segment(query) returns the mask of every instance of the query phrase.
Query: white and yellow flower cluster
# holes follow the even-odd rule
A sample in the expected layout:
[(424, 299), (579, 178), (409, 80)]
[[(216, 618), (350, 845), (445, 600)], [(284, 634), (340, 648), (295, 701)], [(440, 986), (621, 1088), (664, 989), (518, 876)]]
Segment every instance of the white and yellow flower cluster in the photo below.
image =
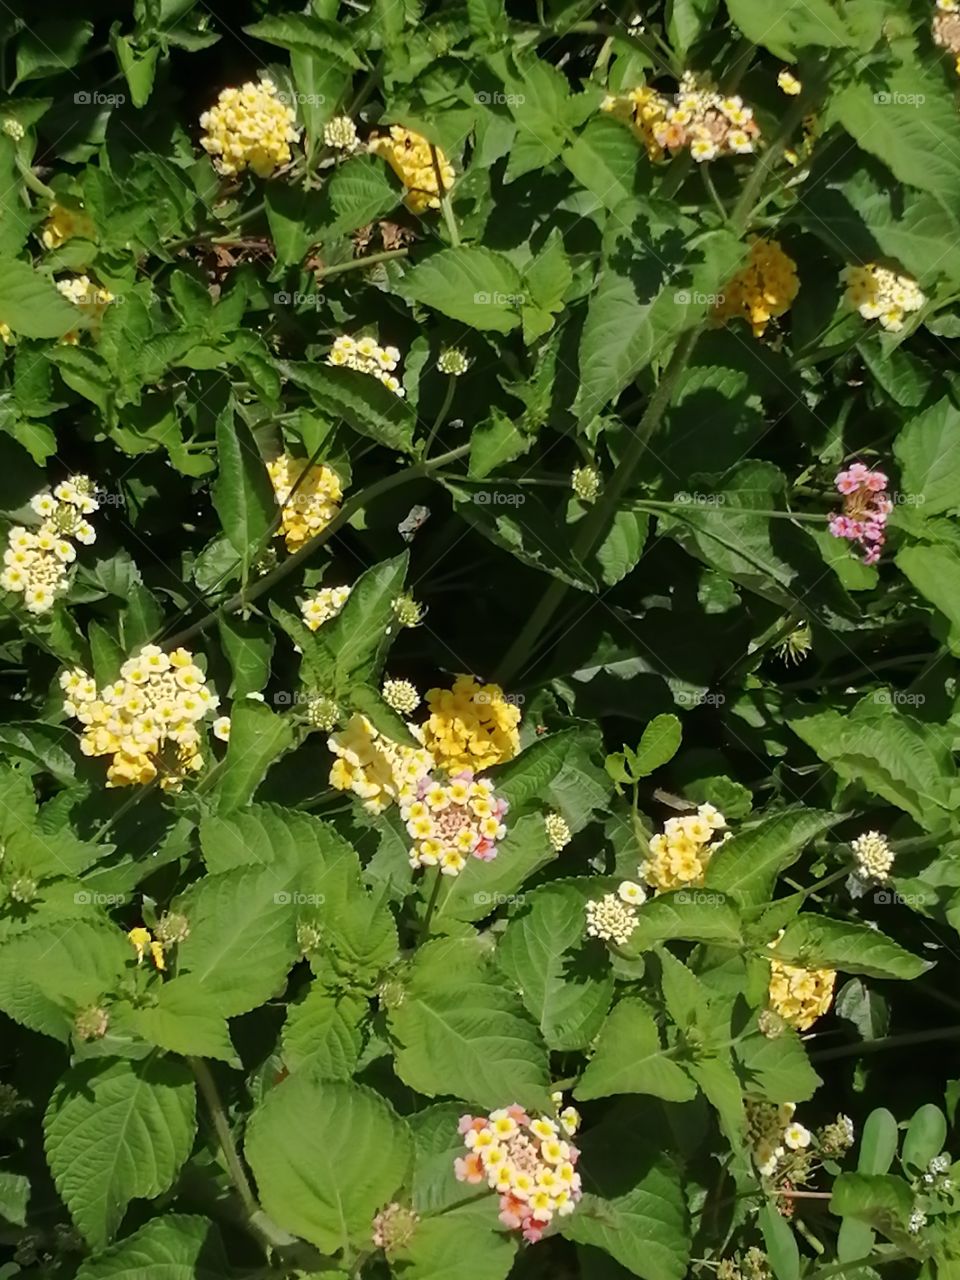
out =
[(609, 893), (597, 900), (589, 901), (586, 905), (586, 931), (588, 936), (595, 937), (618, 946), (625, 946), (632, 935), (637, 923), (636, 908), (646, 902), (646, 893), (641, 887), (629, 881), (623, 881), (616, 893)]
[(325, 145), (333, 149), (347, 153), (352, 153), (359, 148), (360, 142), (354, 121), (348, 116), (343, 115), (332, 118), (324, 126), (323, 135)]
[(235, 176), (250, 168), (259, 178), (269, 177), (278, 169), (290, 163), (292, 157), (291, 146), (299, 137), (294, 109), (283, 102), (274, 82), (267, 77), (258, 82), (247, 82), (239, 88), (231, 87), (222, 90), (214, 107), (200, 115), (200, 126), (205, 131), (200, 144), (213, 159), (214, 166), (223, 176)]
[(410, 865), (414, 868), (438, 866), (443, 875), (454, 877), (464, 869), (469, 855), (486, 862), (497, 857), (497, 844), (505, 837), (507, 828), (503, 821), (508, 809), (508, 802), (495, 794), (493, 784), (487, 779), (477, 779), (471, 770), (463, 770), (442, 783), (431, 777), (422, 778), (417, 784), (416, 797), (401, 805), (401, 816), (414, 843), (410, 851)]
[(845, 303), (866, 319), (877, 319), (885, 330), (896, 333), (902, 329), (906, 315), (920, 310), (927, 300), (915, 280), (876, 263), (872, 263), (862, 266), (848, 266), (841, 273), (841, 279), (846, 284)]
[(156, 777), (164, 790), (179, 790), (185, 778), (203, 768), (199, 722), (218, 707), (219, 699), (208, 687), (203, 673), (188, 650), (179, 647), (168, 655), (155, 645), (147, 645), (121, 666), (120, 679), (98, 690), (94, 679), (78, 667), (61, 675), (60, 684), (66, 696), (64, 711), (85, 726), (80, 745), (85, 756), (111, 756), (106, 785), (113, 787), (151, 783)]
[(724, 839), (716, 836), (727, 826), (724, 817), (712, 804), (702, 804), (695, 814), (667, 820), (662, 834), (655, 835), (650, 841), (649, 856), (639, 867), (640, 877), (658, 893), (702, 884), (707, 867), (714, 853)]
[[(427, 210), (440, 208), (440, 196), (453, 186), (456, 174), (440, 147), (432, 147), (426, 138), (401, 126), (392, 125), (388, 134), (370, 139), (368, 150), (381, 156), (388, 162), (407, 189), (406, 205), (413, 212), (419, 214)], [(438, 173), (443, 190), (438, 184)]]
[(276, 536), (284, 536), (288, 551), (295, 551), (329, 524), (337, 515), (342, 497), (341, 482), (335, 471), (323, 464), (308, 467), (306, 463), (284, 454), (266, 463), (277, 501), (282, 507), (281, 523)]
[(52, 609), (57, 595), (65, 591), (68, 585), (68, 567), (76, 558), (75, 541), (88, 546), (95, 541), (95, 530), (84, 517), (98, 510), (99, 504), (93, 493), (93, 486), (88, 476), (76, 475), (54, 487), (53, 493), (45, 489), (31, 499), (30, 505), (42, 522), (36, 531), (17, 525), (10, 531), (0, 583), (3, 589), (23, 596), (25, 606), (30, 613), (39, 615)]
[[(821, 1016), (829, 1010), (832, 1000), (837, 974), (831, 969), (810, 970), (785, 963), (772, 957), (768, 996), (770, 1008), (786, 1022), (798, 1030), (806, 1030)], [(775, 949), (779, 941), (779, 936), (769, 944), (770, 949)]]
[(351, 593), (351, 587), (347, 586), (320, 589), (311, 596), (301, 601), (300, 608), (303, 620), (310, 631), (316, 631), (325, 623), (333, 619), (340, 613)]
[(876, 831), (869, 831), (851, 841), (851, 848), (855, 858), (855, 875), (863, 884), (880, 883), (886, 880), (894, 864), (894, 853), (885, 837)]
[(810, 1131), (793, 1119), (796, 1109), (795, 1103), (772, 1104), (748, 1099), (746, 1106), (748, 1139), (758, 1171), (763, 1177), (774, 1177), (779, 1164), (788, 1151), (802, 1151), (810, 1146), (812, 1138)]
[(602, 110), (628, 122), (646, 147), (651, 159), (658, 160), (687, 148), (695, 161), (704, 162), (726, 155), (749, 154), (754, 151), (760, 131), (751, 108), (737, 95), (724, 95), (718, 92), (710, 79), (687, 71), (681, 79), (678, 92), (671, 99), (646, 86), (642, 86), (623, 95), (606, 97), (601, 104)]
[(384, 702), (400, 715), (410, 715), (419, 707), (421, 699), (415, 685), (410, 681), (399, 679), (386, 679), (383, 684), (381, 692)]
[[(87, 275), (83, 274), (56, 282), (56, 288), (65, 299), (84, 311), (89, 318), (89, 330), (95, 333), (109, 305), (115, 301), (115, 296), (111, 291), (92, 282)], [(71, 330), (61, 338), (61, 342), (75, 346), (79, 341), (82, 330)]]
[(398, 368), (400, 353), (396, 347), (382, 347), (372, 338), (368, 336), (355, 339), (347, 334), (336, 337), (326, 362), (333, 367), (345, 367), (376, 377), (382, 384), (399, 397), (403, 397), (406, 392), (393, 372)]
[(539, 1241), (554, 1216), (565, 1217), (573, 1212), (581, 1196), (581, 1178), (575, 1169), (580, 1153), (570, 1140), (579, 1128), (580, 1116), (572, 1106), (561, 1111), (556, 1121), (543, 1116), (534, 1117), (517, 1104), (478, 1117), (463, 1115), (458, 1126), (468, 1153), (454, 1162), (457, 1180), (477, 1185), (485, 1182), (500, 1195), (500, 1222), (510, 1230), (518, 1230), (529, 1244)]
[[(366, 809), (373, 814), (381, 813), (393, 802), (406, 803), (417, 799), (418, 784), (429, 774), (434, 764), (433, 758), (428, 750), (396, 743), (377, 731), (368, 718), (355, 713), (340, 732), (330, 735), (327, 741), (328, 748), (336, 757), (329, 775), (330, 784), (337, 790), (353, 792), (362, 800)], [(419, 740), (420, 732), (416, 725), (409, 725), (410, 732)]]

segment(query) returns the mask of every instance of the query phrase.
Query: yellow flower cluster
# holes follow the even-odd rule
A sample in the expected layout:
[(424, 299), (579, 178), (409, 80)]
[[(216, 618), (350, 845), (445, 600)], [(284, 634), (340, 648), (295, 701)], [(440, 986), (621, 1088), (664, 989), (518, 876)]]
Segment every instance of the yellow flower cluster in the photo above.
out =
[[(363, 800), (365, 809), (374, 814), (382, 813), (393, 802), (407, 803), (417, 799), (418, 784), (429, 774), (434, 763), (429, 751), (396, 743), (380, 733), (366, 717), (355, 713), (342, 730), (327, 739), (328, 748), (337, 757), (331, 768), (329, 779), (331, 786), (340, 791), (351, 791)], [(408, 725), (415, 738), (420, 736), (416, 726)]]
[(238, 175), (249, 167), (258, 177), (266, 178), (292, 160), (291, 146), (299, 137), (294, 110), (283, 102), (273, 81), (264, 77), (259, 83), (247, 82), (240, 88), (229, 87), (222, 90), (214, 107), (200, 116), (200, 126), (205, 131), (200, 143), (211, 157), (218, 172), (226, 176)]
[[(770, 962), (769, 1000), (770, 1008), (786, 1022), (798, 1030), (806, 1030), (830, 1008), (837, 975), (836, 971), (828, 969), (809, 970), (793, 966), (774, 958)], [(774, 949), (780, 937), (768, 945)]]
[(79, 668), (61, 674), (60, 685), (66, 695), (64, 710), (85, 726), (80, 746), (85, 756), (112, 756), (107, 775), (108, 788), (149, 783), (158, 778), (164, 790), (179, 790), (187, 776), (204, 768), (198, 722), (218, 707), (219, 700), (206, 684), (204, 675), (188, 650), (180, 648), (167, 655), (158, 646), (146, 645), (122, 666), (119, 679), (98, 691), (95, 680)]
[(4, 322), (0, 322), (0, 341), (5, 346), (10, 346), (15, 344), (15, 336), (10, 326)]
[(787, 255), (776, 241), (754, 238), (751, 244), (748, 262), (724, 287), (721, 302), (714, 308), (714, 318), (721, 323), (740, 316), (750, 323), (755, 337), (762, 336), (771, 318), (780, 316), (787, 311), (798, 293), (799, 285), (795, 262)]
[(440, 765), (450, 771), (460, 768), (472, 768), (480, 771), (509, 760), (518, 753), (520, 710), (496, 684), (481, 685), (472, 675), (458, 676), (451, 690), (436, 688), (427, 691), (426, 700), (431, 714), (424, 728), (426, 746)]
[(687, 72), (682, 77), (678, 92), (671, 99), (646, 87), (636, 89), (620, 97), (606, 97), (601, 104), (601, 109), (629, 122), (646, 147), (651, 159), (658, 159), (686, 148), (697, 163), (715, 159), (720, 156), (753, 153), (760, 132), (751, 109), (738, 95), (725, 96), (717, 92), (710, 78)]
[(23, 596), (25, 606), (30, 613), (42, 614), (53, 608), (56, 596), (66, 590), (68, 585), (68, 566), (77, 558), (73, 539), (87, 546), (95, 542), (95, 530), (84, 517), (98, 509), (99, 503), (93, 495), (93, 485), (86, 475), (76, 475), (54, 487), (53, 495), (45, 489), (31, 499), (30, 505), (42, 521), (38, 530), (33, 531), (21, 526), (12, 527), (4, 557), (4, 568), (0, 576), (0, 587)]
[(142, 964), (146, 954), (149, 953), (156, 969), (162, 971), (166, 969), (166, 965), (163, 944), (159, 941), (154, 939), (151, 933), (147, 928), (141, 926), (131, 929), (126, 936), (137, 952), (137, 965)]
[(802, 82), (787, 68), (783, 68), (778, 75), (777, 83), (782, 92), (788, 96), (798, 96), (802, 91)]
[(325, 465), (309, 466), (285, 454), (267, 463), (267, 468), (277, 500), (282, 508), (281, 524), (276, 536), (284, 536), (288, 551), (295, 551), (322, 530), (337, 515), (342, 495), (341, 483), (336, 473)]
[(414, 868), (439, 866), (441, 874), (454, 877), (463, 870), (470, 855), (482, 861), (492, 861), (497, 855), (497, 844), (506, 834), (506, 827), (502, 820), (508, 809), (507, 800), (495, 795), (493, 785), (488, 779), (476, 779), (472, 770), (464, 769), (444, 784), (427, 777), (419, 781), (414, 798), (402, 804), (401, 813), (414, 844), (410, 851), (410, 865)]
[(845, 302), (866, 319), (878, 319), (885, 330), (898, 333), (903, 327), (905, 316), (922, 308), (927, 299), (914, 280), (875, 263), (862, 266), (848, 266), (841, 273), (841, 279), (846, 283)]
[[(56, 287), (63, 297), (76, 306), (85, 310), (90, 318), (89, 330), (96, 331), (109, 304), (115, 301), (114, 295), (107, 289), (93, 283), (86, 274), (56, 282)], [(72, 345), (79, 343), (81, 330), (72, 330), (63, 336), (62, 342)]]
[[(370, 151), (383, 157), (402, 181), (408, 192), (404, 202), (413, 213), (421, 214), (429, 209), (440, 209), (440, 196), (453, 186), (455, 174), (443, 151), (438, 147), (433, 147), (423, 136), (400, 126), (392, 125), (388, 135), (372, 138), (368, 145)], [(438, 172), (443, 188), (441, 193), (438, 183)]]
[(363, 337), (357, 340), (347, 335), (342, 335), (336, 338), (327, 360), (328, 364), (335, 367), (345, 367), (374, 376), (395, 394), (401, 397), (405, 395), (404, 389), (392, 372), (398, 367), (401, 352), (395, 347), (381, 347), (373, 338)]
[(54, 204), (41, 231), (41, 241), (46, 249), (51, 250), (58, 248), (69, 239), (76, 237), (93, 240), (96, 236), (95, 226), (90, 216), (81, 211)]
[(655, 835), (650, 841), (648, 859), (641, 864), (638, 874), (659, 893), (701, 884), (710, 860), (722, 841), (714, 838), (726, 825), (723, 815), (712, 805), (704, 804), (699, 806), (696, 814), (666, 820), (663, 834)]
[(538, 1242), (554, 1216), (565, 1217), (574, 1211), (581, 1196), (581, 1179), (575, 1168), (580, 1154), (571, 1141), (581, 1120), (574, 1107), (565, 1108), (556, 1121), (543, 1116), (533, 1117), (517, 1104), (493, 1111), (487, 1116), (462, 1115), (458, 1127), (468, 1154), (455, 1160), (455, 1177), (462, 1182), (487, 1185), (499, 1193), (499, 1222), (510, 1230), (517, 1230), (529, 1244)]
[(320, 626), (336, 617), (342, 609), (350, 595), (351, 588), (347, 586), (330, 588), (322, 588), (312, 596), (302, 601), (300, 607), (304, 622), (311, 631), (317, 631)]

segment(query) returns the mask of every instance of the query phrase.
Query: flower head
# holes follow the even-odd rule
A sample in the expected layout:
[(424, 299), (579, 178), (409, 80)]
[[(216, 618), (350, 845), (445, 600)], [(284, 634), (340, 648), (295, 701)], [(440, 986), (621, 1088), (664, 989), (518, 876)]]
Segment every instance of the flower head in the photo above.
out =
[(868, 883), (874, 882), (880, 883), (886, 880), (893, 866), (894, 854), (885, 837), (875, 831), (869, 831), (853, 840), (851, 846), (855, 859), (855, 874), (861, 882)]
[[(378, 732), (366, 717), (355, 713), (343, 728), (328, 738), (327, 746), (336, 757), (330, 771), (329, 782), (335, 789), (356, 793), (370, 813), (380, 813), (395, 802), (406, 803), (417, 798), (419, 782), (428, 776), (435, 763), (432, 756), (424, 747), (415, 748), (394, 742)], [(407, 725), (414, 737), (419, 739), (422, 735), (417, 725)]]
[(592, 466), (576, 467), (572, 473), (571, 486), (576, 497), (586, 504), (591, 504), (595, 502), (600, 493), (601, 487), (600, 476)]
[(360, 143), (356, 127), (350, 116), (343, 115), (332, 118), (325, 124), (323, 133), (325, 145), (341, 152), (351, 153), (359, 149)]
[(327, 364), (333, 367), (349, 368), (373, 376), (397, 396), (403, 398), (405, 391), (394, 371), (398, 369), (401, 356), (399, 350), (393, 346), (381, 347), (373, 338), (365, 337), (358, 340), (348, 335), (340, 335), (335, 340), (327, 359)]
[(0, 575), (0, 588), (21, 595), (28, 612), (42, 614), (52, 609), (58, 596), (68, 589), (68, 567), (76, 560), (75, 540), (85, 544), (95, 540), (95, 532), (81, 514), (96, 511), (99, 505), (93, 493), (88, 476), (77, 475), (57, 485), (52, 493), (45, 488), (30, 499), (30, 507), (41, 520), (38, 530), (29, 530), (19, 525), (11, 529)]
[(588, 936), (596, 937), (619, 946), (626, 944), (636, 928), (637, 918), (633, 908), (625, 902), (615, 893), (608, 893), (598, 900), (589, 901), (586, 905), (586, 931)]
[(470, 362), (464, 352), (457, 348), (448, 348), (441, 352), (437, 362), (437, 368), (440, 373), (455, 377), (463, 376), (468, 370)]
[(776, 241), (754, 238), (751, 244), (749, 258), (746, 264), (723, 288), (722, 299), (713, 310), (714, 320), (722, 323), (738, 317), (749, 321), (755, 337), (761, 337), (771, 319), (782, 315), (789, 309), (799, 290), (799, 282), (795, 262), (787, 255)]
[(454, 185), (455, 173), (443, 151), (429, 143), (427, 139), (412, 131), (397, 125), (392, 125), (387, 134), (373, 138), (367, 146), (370, 151), (384, 158), (407, 188), (406, 205), (412, 212), (422, 214), (428, 209), (440, 209), (440, 197)]
[(552, 812), (545, 815), (544, 821), (548, 840), (552, 848), (559, 853), (573, 838), (569, 826), (559, 813)]
[[(837, 975), (836, 971), (828, 969), (809, 970), (782, 962), (774, 956), (770, 961), (771, 969), (768, 992), (770, 1007), (786, 1022), (798, 1030), (806, 1030), (830, 1008)], [(775, 950), (779, 938), (768, 945)]]
[(847, 469), (839, 471), (835, 479), (836, 488), (843, 496), (843, 514), (833, 514), (827, 526), (832, 536), (858, 543), (863, 551), (864, 563), (876, 564), (885, 541), (885, 526), (893, 505), (886, 491), (888, 479), (884, 472), (870, 469), (861, 463), (855, 463)]
[(841, 273), (841, 279), (846, 283), (845, 302), (866, 319), (878, 319), (884, 329), (893, 332), (901, 331), (906, 316), (921, 309), (927, 300), (915, 280), (876, 263), (869, 263), (863, 266), (848, 266)]
[(218, 172), (226, 176), (235, 176), (250, 168), (259, 178), (271, 177), (277, 169), (289, 164), (292, 158), (291, 146), (299, 137), (294, 109), (283, 102), (273, 81), (265, 77), (259, 83), (247, 82), (239, 88), (231, 87), (222, 90), (215, 105), (200, 116), (200, 125), (204, 132), (200, 143), (211, 157)]
[(726, 826), (724, 817), (711, 804), (700, 805), (695, 814), (667, 820), (662, 834), (654, 835), (649, 843), (649, 855), (639, 868), (640, 877), (658, 893), (701, 884), (710, 860), (722, 841), (716, 835)]
[(789, 69), (785, 68), (780, 71), (777, 81), (778, 86), (785, 95), (792, 96), (798, 96), (802, 91), (802, 83)]
[(316, 631), (325, 623), (338, 616), (350, 595), (351, 588), (347, 586), (328, 588), (322, 588), (301, 602), (300, 607), (302, 618), (310, 631)]
[(384, 682), (382, 689), (382, 695), (386, 703), (400, 715), (411, 715), (420, 704), (420, 696), (416, 688), (410, 681), (404, 680), (389, 679)]
[(465, 867), (467, 858), (471, 856), (482, 861), (491, 861), (497, 856), (499, 843), (505, 837), (507, 829), (504, 819), (508, 810), (507, 800), (496, 795), (490, 783), (475, 777), (472, 770), (466, 769), (452, 775), (444, 784), (429, 776), (421, 778), (417, 785), (415, 798), (408, 799), (401, 807), (401, 815), (414, 842), (409, 854), (412, 868), (438, 866), (443, 875), (455, 876)]
[(285, 454), (267, 463), (267, 469), (278, 503), (281, 507), (281, 523), (276, 536), (284, 536), (288, 551), (295, 551), (329, 524), (338, 513), (342, 494), (341, 482), (335, 471), (323, 464), (310, 466)]
[(519, 732), (520, 710), (497, 684), (480, 684), (472, 675), (457, 676), (451, 689), (432, 688), (425, 694), (430, 715), (424, 727), (425, 743), (438, 762), (448, 769), (473, 768), (478, 772), (511, 759), (519, 752)]

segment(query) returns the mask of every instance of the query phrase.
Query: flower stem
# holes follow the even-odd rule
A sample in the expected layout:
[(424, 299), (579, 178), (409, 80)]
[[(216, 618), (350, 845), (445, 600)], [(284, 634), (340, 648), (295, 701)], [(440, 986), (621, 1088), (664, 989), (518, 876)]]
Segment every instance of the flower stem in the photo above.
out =
[(444, 423), (452, 403), (456, 386), (456, 375), (449, 375), (444, 397), (440, 410), (430, 430), (423, 448), (423, 455), (426, 457), (439, 429)]
[(374, 265), (382, 262), (407, 256), (409, 251), (406, 247), (394, 250), (388, 250), (324, 268), (319, 269), (315, 274), (318, 280), (325, 279), (332, 276)]
[(423, 920), (418, 938), (418, 946), (423, 944), (429, 933), (429, 928), (437, 903), (442, 882), (442, 872), (438, 865), (434, 882)]
[(260, 1213), (260, 1208), (244, 1170), (237, 1151), (219, 1092), (210, 1069), (202, 1058), (188, 1057), (187, 1062), (194, 1075), (208, 1108), (215, 1133), (231, 1179), (249, 1217)]

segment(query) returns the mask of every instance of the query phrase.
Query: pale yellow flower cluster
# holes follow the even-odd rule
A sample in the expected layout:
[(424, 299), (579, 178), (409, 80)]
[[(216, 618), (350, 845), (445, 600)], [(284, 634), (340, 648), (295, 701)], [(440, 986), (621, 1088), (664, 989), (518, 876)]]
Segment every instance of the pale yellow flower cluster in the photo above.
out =
[(519, 752), (518, 726), (521, 716), (520, 708), (507, 698), (500, 686), (493, 684), (480, 685), (473, 675), (457, 676), (451, 690), (436, 688), (427, 691), (426, 700), (431, 714), (424, 728), (426, 746), (440, 765), (450, 771), (460, 768), (471, 768), (480, 771), (509, 760)]
[(777, 83), (782, 92), (788, 96), (799, 96), (802, 91), (802, 82), (787, 68), (783, 68), (778, 75)]
[(702, 884), (707, 867), (714, 853), (722, 841), (716, 834), (726, 826), (725, 817), (711, 804), (702, 804), (695, 814), (667, 820), (663, 833), (653, 836), (650, 841), (648, 859), (641, 864), (638, 874), (658, 893)]
[(167, 655), (156, 645), (147, 645), (122, 666), (119, 679), (98, 691), (95, 680), (80, 668), (63, 673), (59, 682), (66, 695), (64, 712), (77, 718), (85, 728), (80, 745), (85, 756), (112, 756), (107, 775), (107, 787), (147, 784), (157, 778), (163, 790), (179, 790), (185, 778), (203, 768), (199, 722), (218, 707), (219, 700), (208, 686), (190, 651), (180, 648)]
[[(329, 775), (330, 784), (337, 790), (353, 792), (362, 800), (366, 809), (373, 814), (381, 813), (394, 802), (407, 803), (416, 799), (419, 780), (426, 778), (435, 762), (428, 750), (396, 743), (379, 732), (365, 716), (355, 713), (340, 732), (330, 735), (327, 741), (328, 748), (336, 757)], [(409, 725), (410, 732), (419, 740), (420, 732), (416, 725)]]
[[(830, 1009), (837, 975), (836, 971), (828, 969), (809, 970), (784, 963), (772, 957), (769, 987), (769, 1007), (786, 1022), (798, 1030), (805, 1030)], [(775, 948), (780, 937), (769, 943), (769, 948)]]
[(274, 82), (264, 77), (259, 83), (247, 82), (241, 88), (230, 87), (222, 90), (215, 106), (201, 115), (199, 124), (205, 132), (200, 144), (213, 159), (214, 166), (223, 176), (235, 176), (250, 168), (260, 178), (270, 177), (277, 169), (289, 164), (292, 158), (291, 146), (299, 137), (294, 109), (283, 102)]
[(863, 882), (883, 882), (890, 873), (896, 858), (885, 837), (876, 831), (869, 831), (852, 841), (851, 847), (856, 860), (855, 874)]
[(348, 585), (330, 588), (322, 588), (310, 597), (302, 601), (300, 605), (301, 614), (304, 622), (311, 631), (317, 631), (320, 626), (336, 617), (341, 611), (350, 595), (351, 589)]
[(747, 263), (723, 288), (722, 300), (714, 309), (714, 319), (721, 323), (740, 316), (750, 323), (755, 337), (762, 336), (771, 318), (784, 314), (793, 302), (799, 290), (799, 282), (795, 262), (787, 255), (776, 241), (753, 238)]
[(545, 829), (549, 843), (556, 852), (560, 852), (573, 838), (568, 824), (560, 814), (555, 812), (548, 812), (544, 818)]
[(608, 96), (601, 104), (601, 109), (631, 124), (652, 159), (662, 159), (666, 154), (688, 149), (693, 159), (699, 163), (727, 155), (753, 153), (760, 132), (752, 111), (737, 94), (726, 96), (718, 92), (708, 77), (685, 72), (681, 80), (678, 92), (670, 98), (644, 86), (620, 96)]
[(865, 319), (878, 319), (883, 329), (895, 333), (902, 329), (906, 315), (920, 310), (927, 300), (915, 280), (873, 262), (863, 266), (848, 266), (841, 273), (841, 278), (846, 285), (845, 302)]
[[(57, 289), (64, 298), (86, 312), (90, 319), (89, 329), (95, 333), (110, 303), (115, 302), (115, 296), (111, 291), (92, 282), (88, 276), (84, 274), (55, 282)], [(72, 330), (62, 337), (61, 341), (70, 345), (77, 345), (81, 334), (81, 330)]]
[(284, 536), (288, 551), (295, 551), (329, 524), (337, 515), (342, 497), (341, 483), (336, 473), (325, 465), (311, 466), (284, 454), (266, 464), (277, 500), (282, 508), (281, 524), (276, 536)]
[[(370, 151), (383, 157), (402, 181), (408, 192), (404, 202), (412, 212), (419, 214), (427, 210), (440, 208), (440, 196), (454, 185), (455, 172), (440, 147), (434, 147), (421, 135), (397, 125), (392, 125), (388, 135), (372, 138), (368, 145)], [(438, 172), (443, 189), (438, 186)]]
[(349, 116), (338, 116), (333, 118), (325, 124), (323, 133), (325, 145), (333, 149), (347, 153), (352, 153), (359, 148), (360, 142), (355, 124)]
[(341, 335), (336, 338), (326, 362), (333, 367), (346, 367), (373, 376), (397, 396), (402, 397), (406, 394), (400, 382), (393, 372), (399, 365), (400, 351), (394, 347), (382, 347), (371, 337), (354, 338), (348, 335)]
[(385, 702), (397, 713), (403, 715), (410, 715), (420, 706), (420, 696), (414, 684), (410, 681), (399, 679), (386, 679), (383, 684), (381, 692)]
[(53, 492), (43, 490), (31, 499), (30, 505), (42, 522), (36, 531), (17, 525), (10, 531), (0, 583), (3, 589), (23, 596), (25, 606), (30, 613), (39, 615), (52, 609), (57, 595), (65, 591), (68, 585), (68, 566), (77, 558), (74, 540), (84, 545), (93, 544), (96, 535), (93, 527), (84, 517), (98, 510), (99, 504), (93, 494), (93, 486), (88, 476), (76, 475), (56, 486)]
[(83, 211), (54, 204), (41, 231), (41, 241), (46, 249), (51, 250), (58, 248), (69, 239), (76, 237), (93, 240), (97, 235), (92, 219)]
[[(586, 932), (588, 937), (596, 937), (619, 946), (624, 946), (629, 940), (637, 924), (635, 905), (641, 905), (646, 896), (641, 888), (640, 897), (635, 904), (620, 893), (608, 893), (599, 899), (590, 901), (586, 904)], [(624, 882), (626, 886), (633, 882)]]

